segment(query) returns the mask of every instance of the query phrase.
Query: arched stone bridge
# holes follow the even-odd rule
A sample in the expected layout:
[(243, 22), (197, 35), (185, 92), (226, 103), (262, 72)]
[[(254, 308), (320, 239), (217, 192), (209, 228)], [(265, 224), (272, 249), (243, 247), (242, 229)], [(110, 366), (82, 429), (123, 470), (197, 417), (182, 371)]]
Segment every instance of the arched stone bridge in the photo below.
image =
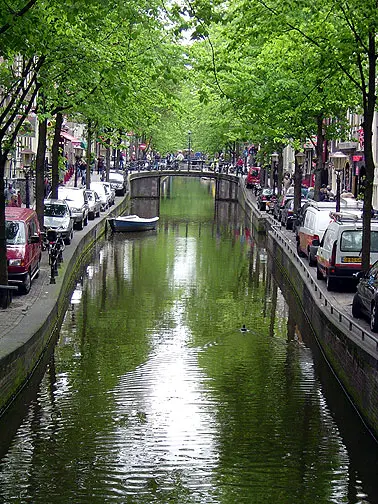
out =
[(161, 179), (177, 176), (184, 177), (191, 177), (215, 179), (216, 183), (215, 200), (230, 200), (234, 201), (238, 200), (238, 192), (240, 177), (235, 175), (202, 170), (182, 170), (160, 170), (133, 172), (129, 174), (130, 190), (130, 198), (160, 198)]

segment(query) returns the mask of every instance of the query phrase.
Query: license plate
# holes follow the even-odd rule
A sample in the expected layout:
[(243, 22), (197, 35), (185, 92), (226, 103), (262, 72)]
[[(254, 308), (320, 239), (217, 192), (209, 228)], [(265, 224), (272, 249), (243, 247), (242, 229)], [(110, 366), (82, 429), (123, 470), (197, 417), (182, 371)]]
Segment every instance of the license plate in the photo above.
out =
[(359, 257), (342, 257), (341, 260), (342, 263), (359, 263), (361, 262), (361, 258)]

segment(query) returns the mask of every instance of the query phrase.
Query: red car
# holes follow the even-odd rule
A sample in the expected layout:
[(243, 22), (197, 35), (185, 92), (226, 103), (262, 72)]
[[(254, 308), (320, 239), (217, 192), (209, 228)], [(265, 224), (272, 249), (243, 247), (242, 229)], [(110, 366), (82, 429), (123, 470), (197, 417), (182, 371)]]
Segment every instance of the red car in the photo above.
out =
[(260, 184), (260, 167), (250, 167), (246, 179), (246, 187), (248, 188), (252, 188)]
[(6, 207), (5, 211), (6, 229), (6, 239), (8, 270), (8, 280), (9, 284), (18, 286), (18, 292), (25, 294), (30, 291), (32, 280), (38, 276), (40, 268), (40, 264), (42, 249), (42, 242), (39, 224), (36, 212), (32, 209), (16, 207)]

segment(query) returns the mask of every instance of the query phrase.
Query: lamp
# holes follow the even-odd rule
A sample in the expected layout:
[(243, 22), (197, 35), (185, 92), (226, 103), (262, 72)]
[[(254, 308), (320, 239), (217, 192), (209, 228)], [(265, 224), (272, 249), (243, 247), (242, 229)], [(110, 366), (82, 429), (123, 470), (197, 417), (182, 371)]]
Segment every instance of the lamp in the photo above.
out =
[(302, 167), (304, 163), (306, 156), (304, 152), (298, 151), (295, 155), (295, 157), (299, 166)]
[(341, 181), (341, 174), (345, 168), (348, 156), (343, 153), (339, 151), (330, 155), (330, 158), (332, 158), (334, 169), (336, 176), (336, 212), (340, 212), (340, 197), (341, 189), (340, 191)]
[(191, 133), (192, 133), (189, 129), (188, 134), (188, 171), (190, 170), (191, 156)]
[(275, 189), (277, 180), (277, 168), (279, 157), (279, 156), (277, 152), (274, 152), (271, 156), (272, 165), (273, 185), (273, 193), (275, 193)]

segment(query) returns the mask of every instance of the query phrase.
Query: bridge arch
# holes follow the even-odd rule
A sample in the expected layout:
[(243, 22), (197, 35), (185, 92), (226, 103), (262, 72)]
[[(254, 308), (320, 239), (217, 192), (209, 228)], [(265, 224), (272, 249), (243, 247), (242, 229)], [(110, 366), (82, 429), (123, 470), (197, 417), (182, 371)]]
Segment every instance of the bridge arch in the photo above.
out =
[(193, 170), (188, 171), (182, 170), (157, 170), (155, 171), (148, 171), (134, 172), (129, 174), (130, 190), (130, 199), (141, 198), (160, 198), (161, 181), (165, 178), (178, 176), (183, 177), (207, 178), (214, 179), (216, 183), (215, 200), (234, 201), (238, 201), (239, 185), (240, 178), (235, 175), (207, 171)]

